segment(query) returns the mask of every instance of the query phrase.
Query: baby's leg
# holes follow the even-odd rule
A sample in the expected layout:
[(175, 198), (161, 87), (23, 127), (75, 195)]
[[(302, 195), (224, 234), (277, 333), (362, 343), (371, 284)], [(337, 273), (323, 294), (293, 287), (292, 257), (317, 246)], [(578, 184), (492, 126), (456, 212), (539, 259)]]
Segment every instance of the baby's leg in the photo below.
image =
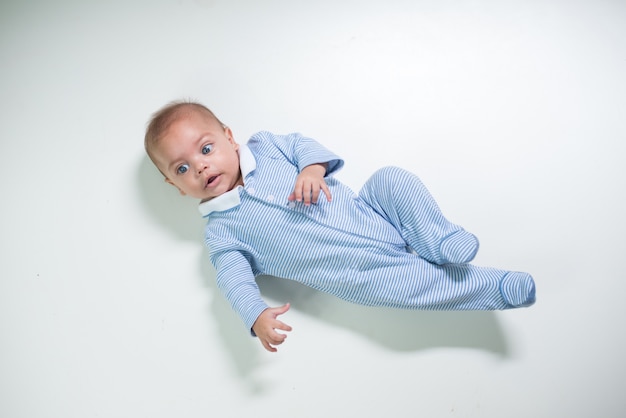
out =
[(345, 295), (338, 295), (348, 299), (352, 296), (355, 302), (367, 305), (394, 307), (408, 309), (439, 310), (497, 310), (531, 306), (535, 301), (535, 285), (531, 276), (527, 273), (507, 271), (488, 267), (481, 267), (468, 264), (457, 264), (435, 265), (415, 255), (407, 254), (394, 259), (378, 260), (377, 265), (370, 264), (355, 275), (355, 280), (348, 280), (347, 283), (355, 283), (357, 290), (348, 288)]
[(477, 238), (459, 226), (450, 222), (444, 217), (435, 201), (426, 188), (417, 176), (405, 170), (395, 167), (386, 167), (375, 172), (359, 193), (360, 197), (397, 229), (409, 246), (425, 259), (436, 264), (459, 263), (468, 263), (474, 258), (479, 246)]

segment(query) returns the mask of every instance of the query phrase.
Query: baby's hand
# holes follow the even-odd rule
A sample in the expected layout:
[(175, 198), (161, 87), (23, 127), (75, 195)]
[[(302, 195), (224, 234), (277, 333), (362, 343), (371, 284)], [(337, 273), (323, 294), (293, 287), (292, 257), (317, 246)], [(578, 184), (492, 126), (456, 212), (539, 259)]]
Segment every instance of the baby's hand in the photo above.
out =
[(282, 344), (288, 335), (276, 332), (276, 328), (285, 331), (292, 331), (292, 327), (278, 320), (277, 317), (287, 312), (290, 306), (288, 303), (280, 307), (265, 309), (259, 316), (253, 325), (252, 329), (259, 339), (266, 350), (271, 352), (275, 352), (278, 350), (273, 346)]
[(323, 192), (330, 203), (331, 199), (331, 193), (324, 179), (324, 175), (326, 174), (327, 164), (313, 164), (304, 168), (297, 177), (294, 190), (287, 199), (290, 201), (303, 201), (306, 206), (317, 203), (320, 192)]

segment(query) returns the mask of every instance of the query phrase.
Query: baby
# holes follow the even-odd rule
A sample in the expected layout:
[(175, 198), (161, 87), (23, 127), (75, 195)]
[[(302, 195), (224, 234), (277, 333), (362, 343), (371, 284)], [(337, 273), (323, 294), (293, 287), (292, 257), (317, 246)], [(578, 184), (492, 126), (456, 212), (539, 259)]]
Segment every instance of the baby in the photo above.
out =
[(290, 306), (268, 307), (261, 297), (254, 276), (267, 275), (294, 280), (346, 300), (364, 305), (427, 310), (494, 310), (531, 306), (535, 301), (535, 284), (530, 274), (470, 265), (480, 245), (475, 236), (447, 220), (426, 188), (415, 175), (395, 167), (383, 168), (374, 173), (357, 194), (331, 176), (343, 166), (343, 160), (313, 140), (299, 134), (277, 135), (267, 132), (256, 133), (244, 146), (236, 142), (231, 131), (208, 109), (199, 103), (173, 102), (155, 113), (149, 123), (145, 138), (146, 151), (167, 182), (186, 195), (200, 200), (199, 210), (206, 219), (205, 242), (209, 249), (211, 261), (217, 272), (217, 284), (252, 334), (258, 337), (265, 349), (274, 352), (291, 327), (278, 319)]

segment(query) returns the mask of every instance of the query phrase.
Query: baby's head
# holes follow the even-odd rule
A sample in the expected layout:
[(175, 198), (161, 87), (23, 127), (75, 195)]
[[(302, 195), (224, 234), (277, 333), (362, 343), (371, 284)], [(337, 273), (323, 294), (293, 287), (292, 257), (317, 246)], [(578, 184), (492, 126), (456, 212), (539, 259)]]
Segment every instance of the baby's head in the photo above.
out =
[(205, 201), (220, 195), (242, 183), (239, 164), (238, 145), (234, 140), (231, 130), (226, 126), (207, 108), (199, 103), (189, 102), (173, 102), (162, 108), (153, 115), (147, 127), (145, 138), (145, 149), (151, 160), (164, 176), (166, 181), (178, 188), (181, 194), (191, 196)]

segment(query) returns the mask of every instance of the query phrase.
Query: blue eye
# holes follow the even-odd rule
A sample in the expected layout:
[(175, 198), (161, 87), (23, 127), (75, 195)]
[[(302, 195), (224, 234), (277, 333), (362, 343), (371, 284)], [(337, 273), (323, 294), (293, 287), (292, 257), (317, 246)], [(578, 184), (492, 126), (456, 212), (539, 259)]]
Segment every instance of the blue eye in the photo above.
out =
[(178, 175), (179, 174), (183, 174), (187, 172), (189, 170), (189, 166), (187, 164), (183, 164), (179, 166), (176, 171)]
[(206, 154), (210, 153), (213, 147), (213, 145), (209, 144), (202, 146), (202, 154)]

